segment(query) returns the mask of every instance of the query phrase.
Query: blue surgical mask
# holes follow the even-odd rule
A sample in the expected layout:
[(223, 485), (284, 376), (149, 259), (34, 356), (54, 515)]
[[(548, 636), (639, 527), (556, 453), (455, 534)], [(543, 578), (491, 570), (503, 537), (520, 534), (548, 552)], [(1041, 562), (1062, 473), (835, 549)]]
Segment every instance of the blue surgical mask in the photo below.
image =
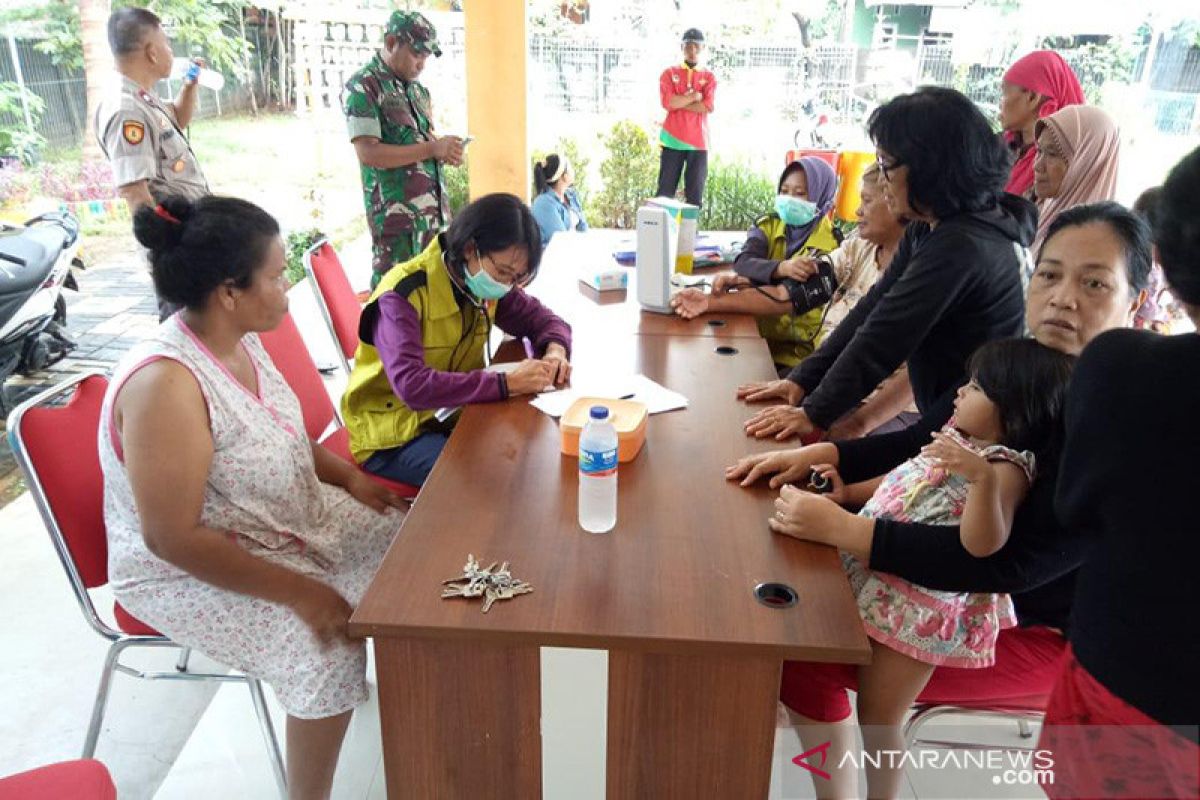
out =
[(778, 215), (786, 225), (799, 226), (807, 225), (817, 217), (818, 212), (816, 204), (804, 199), (783, 194), (776, 196), (775, 207)]
[(480, 300), (498, 300), (502, 298), (512, 289), (511, 285), (501, 283), (488, 274), (480, 261), (478, 272), (470, 274), (469, 267), (466, 271), (465, 282), (468, 289)]

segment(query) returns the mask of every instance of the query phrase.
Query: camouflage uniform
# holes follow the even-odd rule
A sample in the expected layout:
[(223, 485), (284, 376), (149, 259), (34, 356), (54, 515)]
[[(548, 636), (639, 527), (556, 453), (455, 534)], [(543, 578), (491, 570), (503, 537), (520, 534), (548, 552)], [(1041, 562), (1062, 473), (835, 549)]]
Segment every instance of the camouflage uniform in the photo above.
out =
[[(382, 169), (360, 165), (366, 212), (373, 243), (373, 267), (376, 279), (396, 264), (407, 261), (419, 254), (438, 231), (448, 225), (450, 212), (441, 164), (434, 158), (403, 167)], [(351, 140), (361, 136), (376, 137), (384, 144), (410, 145), (437, 139), (433, 127), (431, 102), (428, 90), (418, 82), (405, 82), (391, 70), (377, 53), (368, 64), (352, 76), (345, 86), (343, 104)], [(441, 55), (433, 26), (420, 13), (396, 11), (391, 15), (385, 33), (397, 36), (416, 51)]]

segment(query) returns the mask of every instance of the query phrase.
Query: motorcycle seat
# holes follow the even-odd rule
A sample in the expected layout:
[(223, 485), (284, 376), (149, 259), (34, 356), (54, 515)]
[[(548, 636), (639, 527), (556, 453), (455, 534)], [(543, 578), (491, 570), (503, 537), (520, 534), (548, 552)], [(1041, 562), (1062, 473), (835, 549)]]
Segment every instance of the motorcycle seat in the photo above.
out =
[[(0, 296), (26, 293), (40, 285), (50, 273), (64, 245), (66, 232), (57, 226), (43, 225), (9, 232), (0, 233)], [(12, 257), (23, 261), (24, 265), (7, 257)]]

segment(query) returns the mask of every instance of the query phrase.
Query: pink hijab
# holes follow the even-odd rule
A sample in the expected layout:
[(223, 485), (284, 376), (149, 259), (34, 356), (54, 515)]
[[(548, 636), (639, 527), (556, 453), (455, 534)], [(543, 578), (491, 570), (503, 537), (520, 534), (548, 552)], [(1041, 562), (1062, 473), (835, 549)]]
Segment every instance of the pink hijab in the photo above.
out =
[(1032, 252), (1037, 253), (1051, 224), (1060, 213), (1073, 207), (1113, 199), (1116, 193), (1120, 145), (1119, 127), (1108, 114), (1094, 106), (1073, 105), (1067, 107), (1037, 122), (1035, 136), (1040, 137), (1044, 134), (1053, 140), (1057, 150), (1065, 157), (1068, 165), (1056, 197), (1038, 200), (1039, 220)]
[[(1038, 110), (1038, 118), (1045, 118), (1067, 106), (1085, 104), (1085, 99), (1078, 78), (1062, 56), (1052, 50), (1033, 51), (1015, 62), (1003, 76), (1004, 81), (1040, 95), (1046, 98)], [(1006, 191), (1019, 195), (1025, 193), (1033, 184), (1033, 163), (1036, 147), (1029, 146), (1014, 164)], [(1005, 136), (1011, 144), (1016, 135), (1010, 133)], [(1024, 145), (1034, 145), (1028, 141)]]

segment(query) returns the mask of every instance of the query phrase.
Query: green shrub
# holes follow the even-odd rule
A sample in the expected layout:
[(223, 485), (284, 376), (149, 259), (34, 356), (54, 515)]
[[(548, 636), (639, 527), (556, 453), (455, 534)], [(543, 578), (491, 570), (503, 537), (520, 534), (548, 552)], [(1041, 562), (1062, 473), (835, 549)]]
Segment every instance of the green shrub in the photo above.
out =
[(760, 216), (773, 210), (777, 184), (772, 178), (752, 170), (745, 165), (716, 158), (709, 166), (703, 205), (700, 216), (700, 230), (745, 230)]
[(303, 261), (303, 254), (320, 239), (326, 236), (316, 227), (307, 229), (288, 232), (286, 243), (286, 263), (285, 274), (290, 284), (297, 284), (306, 277)]
[(442, 166), (444, 176), (445, 188), (448, 198), (451, 214), (455, 214), (470, 201), (467, 163), (465, 158), (463, 164), (457, 167), (453, 166)]
[(606, 155), (600, 167), (603, 189), (584, 210), (590, 225), (594, 227), (633, 228), (636, 223), (636, 211), (643, 201), (655, 195), (657, 187), (658, 158), (648, 135), (641, 127), (630, 121), (621, 121), (614, 125), (604, 142)]
[(45, 109), (45, 103), (41, 97), (13, 82), (0, 82), (0, 158), (14, 158), (27, 165), (33, 163), (39, 149), (45, 145), (45, 139), (35, 131), (27, 129), (24, 123), (24, 109), (28, 109), (31, 123), (34, 128), (38, 126)]

